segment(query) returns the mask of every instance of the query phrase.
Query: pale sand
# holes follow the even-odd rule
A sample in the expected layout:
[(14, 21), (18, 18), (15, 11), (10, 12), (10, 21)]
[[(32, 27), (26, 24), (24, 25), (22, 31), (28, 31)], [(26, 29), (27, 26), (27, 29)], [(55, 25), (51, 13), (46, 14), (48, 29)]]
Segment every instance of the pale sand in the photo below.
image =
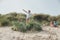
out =
[(40, 32), (28, 33), (23, 33), (16, 31), (11, 30), (11, 27), (0, 27), (0, 40), (60, 40), (60, 28), (48, 27), (42, 27), (43, 29), (44, 30)]

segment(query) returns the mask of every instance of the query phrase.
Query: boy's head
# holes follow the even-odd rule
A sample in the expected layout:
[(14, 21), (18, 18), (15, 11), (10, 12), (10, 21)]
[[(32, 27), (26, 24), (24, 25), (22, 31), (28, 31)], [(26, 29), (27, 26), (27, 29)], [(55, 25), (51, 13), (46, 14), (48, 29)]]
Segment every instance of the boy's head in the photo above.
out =
[(28, 10), (28, 14), (29, 13), (32, 11)]

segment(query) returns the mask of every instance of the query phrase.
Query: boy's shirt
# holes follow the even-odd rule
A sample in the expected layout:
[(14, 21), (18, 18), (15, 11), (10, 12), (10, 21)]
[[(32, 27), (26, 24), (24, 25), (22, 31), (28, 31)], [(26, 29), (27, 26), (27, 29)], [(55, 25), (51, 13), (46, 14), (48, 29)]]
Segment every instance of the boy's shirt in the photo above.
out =
[(30, 18), (32, 15), (31, 13), (26, 13), (26, 19)]

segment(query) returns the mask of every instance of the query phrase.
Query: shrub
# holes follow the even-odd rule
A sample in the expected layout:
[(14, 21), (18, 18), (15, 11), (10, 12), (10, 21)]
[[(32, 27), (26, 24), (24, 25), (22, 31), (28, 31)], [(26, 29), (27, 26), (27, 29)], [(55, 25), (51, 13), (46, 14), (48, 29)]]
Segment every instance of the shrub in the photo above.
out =
[(30, 22), (30, 27), (35, 31), (41, 31), (42, 29), (40, 24), (36, 22)]
[(35, 15), (33, 19), (35, 19), (37, 21), (41, 21), (45, 20), (48, 21), (48, 19), (50, 16), (49, 15), (39, 14), (37, 15)]
[(25, 22), (27, 20), (24, 18), (19, 18), (18, 20), (21, 22)]
[(1, 26), (8, 26), (10, 24), (8, 20), (4, 20), (1, 22)]
[(19, 18), (12, 17), (8, 17), (6, 18), (10, 21), (17, 21), (18, 19)]
[(33, 26), (33, 24), (27, 24), (26, 26), (26, 30), (29, 30), (27, 31), (32, 30)]
[(35, 31), (41, 31), (42, 29), (40, 24), (36, 22), (31, 22), (27, 24), (26, 24), (23, 22), (18, 23), (20, 22), (14, 22), (15, 28), (14, 26), (15, 31), (17, 29), (19, 31), (23, 32), (32, 31), (30, 30)]
[(18, 21), (16, 22), (14, 22), (14, 28), (13, 26), (14, 29), (12, 30), (17, 30), (22, 32), (26, 32), (26, 24), (22, 22), (19, 23)]
[(26, 32), (26, 24), (22, 22), (20, 22), (18, 26), (17, 25), (18, 30), (22, 32)]

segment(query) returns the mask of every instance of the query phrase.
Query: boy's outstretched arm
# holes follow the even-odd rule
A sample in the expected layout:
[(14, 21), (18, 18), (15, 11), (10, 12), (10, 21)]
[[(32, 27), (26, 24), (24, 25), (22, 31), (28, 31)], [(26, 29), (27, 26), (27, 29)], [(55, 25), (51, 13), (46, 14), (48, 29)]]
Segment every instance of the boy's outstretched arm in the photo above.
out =
[(23, 9), (24, 12), (27, 13), (27, 11)]

